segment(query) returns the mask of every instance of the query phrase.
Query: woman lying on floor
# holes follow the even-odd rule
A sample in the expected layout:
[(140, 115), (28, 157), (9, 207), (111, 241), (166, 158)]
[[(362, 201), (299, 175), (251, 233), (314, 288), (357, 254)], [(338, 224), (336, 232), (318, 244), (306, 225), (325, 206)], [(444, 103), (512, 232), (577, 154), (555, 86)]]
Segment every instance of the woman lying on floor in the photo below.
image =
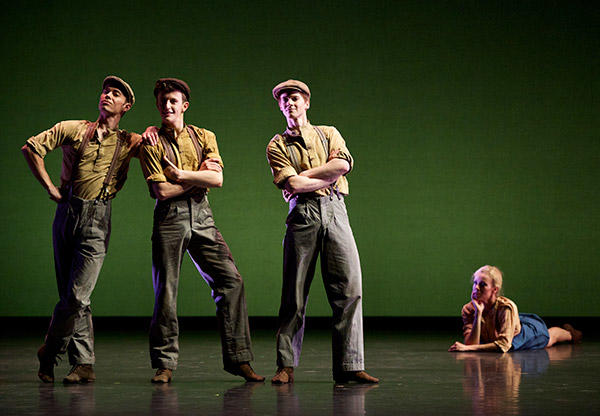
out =
[(568, 342), (577, 343), (581, 341), (582, 333), (566, 323), (563, 328), (555, 327), (548, 328), (542, 319), (538, 315), (519, 313), (516, 305), (512, 300), (500, 295), (502, 286), (502, 273), (497, 267), (487, 265), (478, 269), (473, 275), (472, 280), (473, 284), (471, 301), (463, 306), (462, 311), (464, 343), (456, 342), (450, 346), (449, 351), (487, 351), (506, 352), (510, 350), (529, 350), (546, 348), (560, 342)]

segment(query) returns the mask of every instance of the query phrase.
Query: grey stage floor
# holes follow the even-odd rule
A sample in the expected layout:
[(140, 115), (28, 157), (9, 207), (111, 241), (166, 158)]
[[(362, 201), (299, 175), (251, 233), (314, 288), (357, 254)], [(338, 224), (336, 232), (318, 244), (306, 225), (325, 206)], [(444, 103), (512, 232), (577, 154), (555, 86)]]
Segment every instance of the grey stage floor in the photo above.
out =
[[(519, 353), (447, 353), (447, 348), (455, 338), (451, 333), (400, 332), (368, 331), (365, 341), (368, 371), (382, 379), (378, 386), (349, 385), (335, 386), (330, 377), (330, 337), (326, 330), (307, 331), (300, 368), (296, 369), (296, 384), (275, 387), (269, 383), (249, 384), (221, 370), (220, 348), (218, 334), (212, 331), (184, 331), (181, 337), (180, 364), (171, 385), (154, 386), (148, 381), (154, 372), (149, 367), (146, 335), (142, 329), (132, 332), (96, 332), (97, 382), (89, 385), (65, 386), (60, 382), (70, 367), (64, 361), (56, 370), (57, 384), (43, 385), (36, 377), (37, 367), (36, 351), (43, 335), (22, 335), (0, 339), (0, 414), (109, 415), (155, 414), (242, 415), (371, 415), (492, 414), (505, 415), (530, 414), (559, 415), (600, 414), (600, 340), (594, 339), (577, 346), (563, 345), (547, 350)], [(260, 374), (270, 377), (274, 371), (274, 334), (270, 331), (256, 331), (253, 336), (256, 359), (253, 365)]]

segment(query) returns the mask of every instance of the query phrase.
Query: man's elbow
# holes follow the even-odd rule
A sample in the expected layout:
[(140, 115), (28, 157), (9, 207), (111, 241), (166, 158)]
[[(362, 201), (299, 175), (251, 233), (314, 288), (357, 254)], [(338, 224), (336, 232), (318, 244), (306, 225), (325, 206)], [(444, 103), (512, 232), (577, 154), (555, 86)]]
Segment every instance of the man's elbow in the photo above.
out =
[(153, 192), (155, 196), (158, 200), (163, 201), (167, 199), (169, 199), (169, 195), (167, 191), (162, 187), (155, 184), (153, 186)]
[(24, 156), (26, 159), (30, 159), (31, 157), (32, 149), (31, 151), (30, 147), (26, 144), (21, 147), (21, 151)]
[(340, 176), (347, 174), (350, 170), (351, 168), (350, 164), (347, 160), (343, 159), (336, 159), (337, 165), (337, 170)]
[(214, 177), (212, 181), (211, 186), (213, 188), (221, 188), (223, 185), (223, 177), (222, 173), (217, 173)]
[(293, 193), (297, 193), (301, 191), (300, 187), (301, 185), (301, 179), (299, 175), (293, 175), (295, 176), (290, 176), (287, 180), (285, 184), (285, 188), (288, 192)]

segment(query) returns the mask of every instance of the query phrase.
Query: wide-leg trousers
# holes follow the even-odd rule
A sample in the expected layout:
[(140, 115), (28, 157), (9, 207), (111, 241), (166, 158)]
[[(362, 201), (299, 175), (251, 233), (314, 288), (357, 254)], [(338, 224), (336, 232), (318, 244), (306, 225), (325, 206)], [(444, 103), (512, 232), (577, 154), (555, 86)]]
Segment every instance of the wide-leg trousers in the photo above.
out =
[(48, 351), (53, 354), (62, 354), (67, 351), (70, 365), (95, 363), (93, 329), (90, 302), (90, 296), (96, 284), (108, 247), (111, 225), (111, 201), (102, 201), (84, 200), (73, 196), (58, 204), (53, 225), (53, 238), (56, 278), (59, 296), (59, 300), (55, 307), (45, 340)]
[(290, 202), (290, 210), (286, 221), (287, 229), (284, 241), (284, 256), (282, 294), (279, 315), (279, 329), (277, 335), (277, 366), (282, 367), (294, 367), (298, 366), (303, 341), (306, 307), (311, 283), (314, 275), (317, 258), (321, 254), (321, 271), (329, 303), (333, 313), (332, 332), (332, 351), (333, 371), (358, 371), (364, 369), (361, 272), (358, 252), (349, 222), (343, 196), (308, 197), (299, 196)]
[(215, 225), (210, 207), (206, 196), (156, 201), (152, 239), (153, 281), (155, 296), (155, 304), (150, 330), (150, 355), (153, 368), (175, 369), (178, 361), (179, 349), (178, 337), (179, 333), (177, 314), (177, 292), (181, 266), (184, 255), (187, 251), (201, 275), (211, 288), (216, 307), (216, 312), (222, 344), (223, 363), (225, 367), (253, 359), (243, 281), (235, 265), (230, 251), (221, 234)]

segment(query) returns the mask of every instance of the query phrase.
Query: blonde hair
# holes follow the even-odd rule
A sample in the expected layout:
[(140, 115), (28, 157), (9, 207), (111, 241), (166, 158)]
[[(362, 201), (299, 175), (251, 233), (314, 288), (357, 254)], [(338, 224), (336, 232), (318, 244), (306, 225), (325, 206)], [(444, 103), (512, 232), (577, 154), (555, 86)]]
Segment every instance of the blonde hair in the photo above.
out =
[(488, 277), (492, 280), (494, 287), (498, 287), (498, 294), (502, 293), (503, 277), (503, 273), (498, 267), (489, 265), (485, 265), (476, 270), (473, 274), (471, 278), (471, 282), (475, 281), (474, 280), (476, 274), (482, 274)]

